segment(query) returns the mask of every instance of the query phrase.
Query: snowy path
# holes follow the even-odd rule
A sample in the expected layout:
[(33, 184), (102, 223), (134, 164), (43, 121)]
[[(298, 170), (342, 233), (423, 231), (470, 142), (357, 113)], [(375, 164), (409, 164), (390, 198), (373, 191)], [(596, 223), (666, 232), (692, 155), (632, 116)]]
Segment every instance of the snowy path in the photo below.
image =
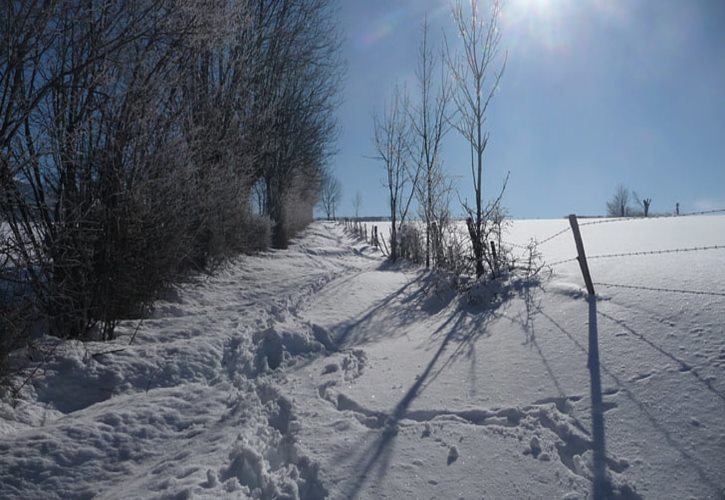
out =
[[(576, 268), (567, 266), (540, 287), (503, 288), (473, 304), (452, 294), (443, 280), (416, 270), (387, 266), (379, 255), (345, 237), (335, 225), (315, 224), (291, 249), (247, 258), (159, 303), (153, 320), (123, 323), (119, 340), (114, 344), (65, 344), (57, 348), (47, 368), (27, 386), (17, 407), (0, 405), (0, 498), (120, 498), (207, 498), (259, 496), (266, 498), (587, 498), (592, 488), (592, 455), (590, 378), (586, 363), (591, 309), (579, 290)], [(626, 498), (723, 498), (725, 486), (725, 302), (717, 298), (689, 300), (603, 292), (594, 312), (599, 336), (607, 466), (617, 493)], [(691, 286), (725, 282), (721, 255), (701, 257), (697, 265), (721, 274), (685, 275)], [(651, 275), (649, 268), (600, 267), (592, 269), (602, 281), (610, 274)], [(126, 345), (138, 326), (134, 345)]]
[[(306, 237), (289, 251), (241, 259), (239, 263), (180, 291), (177, 297), (158, 304), (153, 319), (120, 325), (118, 341), (110, 344), (46, 342), (49, 358), (14, 407), (4, 401), (0, 407), (2, 441), (0, 445), (0, 498), (171, 497), (193, 495), (217, 499), (222, 493), (241, 498), (256, 488), (266, 497), (285, 494), (319, 497), (324, 490), (316, 479), (314, 465), (298, 454), (289, 431), (290, 408), (287, 400), (265, 379), (266, 358), (255, 355), (254, 337), (274, 338), (274, 332), (292, 329), (283, 340), (287, 352), (298, 354), (322, 351), (309, 326), (295, 322), (295, 311), (318, 290), (337, 277), (370, 265), (370, 258), (361, 255), (335, 228), (320, 225), (308, 231)], [(41, 356), (36, 352), (18, 352), (18, 365), (28, 356)], [(134, 345), (127, 344), (135, 332)]]

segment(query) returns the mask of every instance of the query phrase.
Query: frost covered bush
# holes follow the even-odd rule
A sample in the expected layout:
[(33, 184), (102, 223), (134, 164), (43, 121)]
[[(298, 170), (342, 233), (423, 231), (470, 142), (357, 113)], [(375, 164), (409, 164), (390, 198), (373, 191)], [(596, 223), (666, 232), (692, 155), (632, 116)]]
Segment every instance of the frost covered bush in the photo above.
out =
[(21, 274), (9, 267), (8, 248), (3, 240), (2, 234), (0, 234), (0, 382), (7, 373), (6, 361), (10, 352), (25, 345), (31, 335), (35, 310), (29, 287)]
[(398, 241), (397, 246), (400, 257), (416, 263), (421, 264), (425, 262), (425, 235), (414, 222), (410, 222), (403, 223), (397, 232)]
[(0, 382), (6, 374), (7, 367), (6, 362), (8, 354), (16, 348), (20, 347), (29, 335), (29, 326), (28, 315), (24, 314), (25, 308), (13, 303), (6, 294), (7, 289), (3, 287), (0, 290)]
[(473, 255), (468, 237), (460, 226), (456, 224), (451, 224), (442, 234), (439, 252), (439, 259), (436, 261), (439, 268), (450, 272), (457, 276), (464, 276), (472, 274), (474, 270), (473, 261)]
[(241, 248), (242, 252), (252, 253), (266, 249), (271, 246), (272, 234), (272, 220), (267, 216), (249, 215), (245, 220), (239, 233), (242, 239)]
[[(338, 84), (337, 31), (330, 21), (328, 0), (292, 2), (282, 10), (273, 2), (228, 2), (196, 3), (99, 0), (91, 10), (84, 1), (71, 0), (63, 2), (20, 2), (3, 10), (0, 38), (9, 50), (0, 51), (0, 216), (8, 225), (13, 254), (10, 265), (24, 272), (32, 289), (38, 318), (46, 320), (54, 336), (111, 339), (118, 319), (141, 314), (161, 290), (187, 270), (207, 269), (235, 253), (261, 249), (271, 242), (280, 248), (311, 220), (312, 208), (319, 194), (319, 176), (330, 152), (335, 129), (334, 106)], [(259, 184), (264, 195), (260, 212), (270, 219), (249, 217), (250, 188)]]

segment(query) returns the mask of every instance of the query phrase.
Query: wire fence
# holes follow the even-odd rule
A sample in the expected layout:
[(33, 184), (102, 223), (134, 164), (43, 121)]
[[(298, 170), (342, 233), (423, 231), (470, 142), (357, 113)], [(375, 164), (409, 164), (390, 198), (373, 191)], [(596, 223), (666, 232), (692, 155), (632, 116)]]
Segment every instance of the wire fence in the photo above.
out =
[[(659, 255), (720, 250), (725, 250), (725, 244), (668, 249), (646, 250), (590, 255), (586, 256), (586, 260), (595, 260)], [(725, 213), (725, 209), (717, 209), (675, 214), (662, 214), (645, 217), (640, 216), (632, 217), (605, 218), (581, 222), (577, 226), (582, 227), (605, 224), (649, 221), (654, 219), (673, 218), (680, 218)], [(697, 290), (690, 290), (650, 286), (635, 284), (621, 284), (600, 282), (595, 284), (602, 287), (638, 290), (669, 293), (677, 293), (725, 297), (725, 292)], [(572, 226), (567, 226), (540, 240), (533, 238), (526, 244), (516, 243), (508, 241), (502, 241), (502, 245), (530, 252), (535, 251), (541, 247), (572, 231)], [(577, 261), (578, 256), (543, 263), (550, 268)], [(528, 256), (525, 254), (517, 257), (517, 259), (524, 259)]]
[[(603, 287), (669, 293), (677, 293), (695, 295), (703, 295), (721, 297), (725, 297), (725, 292), (701, 290), (692, 290), (633, 284), (600, 282), (592, 284), (588, 275), (589, 271), (585, 261), (605, 259), (651, 256), (658, 255), (697, 252), (720, 250), (725, 250), (725, 244), (712, 245), (678, 248), (625, 252), (619, 252), (585, 256), (582, 252), (578, 256), (545, 263), (548, 267), (553, 267), (579, 260), (588, 285), (597, 285)], [(572, 224), (579, 227), (612, 222), (624, 222), (636, 220), (640, 221), (644, 218), (628, 218), (587, 222), (576, 224), (576, 217), (573, 217), (574, 221)], [(701, 215), (725, 212), (725, 209), (689, 213), (680, 215), (680, 217), (684, 216)], [(548, 241), (567, 232), (562, 230), (549, 237), (544, 241)], [(578, 230), (575, 234), (578, 244), (582, 243)], [(593, 288), (590, 288), (590, 293), (593, 293)]]
[[(600, 220), (586, 221), (579, 224), (580, 227), (603, 224), (616, 223), (639, 221), (647, 221), (655, 219), (672, 218), (680, 218), (694, 216), (709, 215), (721, 213), (725, 213), (725, 209), (716, 209), (694, 212), (690, 212), (678, 214), (666, 214), (654, 215), (646, 217), (640, 216), (628, 217), (603, 218)], [(568, 226), (556, 232), (547, 237), (540, 240), (531, 239), (536, 245), (541, 246), (546, 244), (571, 231), (571, 227)], [(506, 245), (517, 248), (528, 249), (530, 244), (521, 244), (510, 242), (504, 242)], [(577, 259), (568, 259), (560, 263), (572, 261)]]
[[(725, 250), (725, 244), (677, 248), (633, 251), (629, 252), (620, 252), (585, 256), (587, 261), (592, 260), (648, 256), (719, 250)], [(700, 290), (691, 290), (641, 285), (598, 282), (593, 284), (607, 288), (615, 288), (670, 293), (676, 293), (725, 297), (725, 292)], [(649, 217), (632, 217), (610, 218), (599, 220), (582, 222), (577, 225), (580, 227), (612, 223), (640, 221), (665, 218), (676, 218), (725, 213), (725, 209), (719, 209), (677, 214), (656, 215)], [(568, 226), (540, 240), (533, 237), (527, 245), (503, 241), (505, 245), (515, 248), (531, 251), (544, 245), (572, 231), (572, 227)], [(580, 260), (578, 256), (561, 259), (551, 262), (545, 262), (545, 265), (551, 268)]]
[[(595, 297), (595, 287), (633, 290), (660, 294), (665, 293), (718, 297), (717, 304), (725, 296), (725, 292), (716, 290), (695, 290), (625, 283), (593, 282), (587, 261), (597, 259), (607, 259), (675, 254), (721, 250), (725, 250), (725, 244), (628, 252), (609, 253), (589, 256), (585, 254), (583, 238), (580, 230), (580, 226), (608, 223), (609, 221), (599, 221), (579, 224), (576, 216), (572, 215), (569, 220), (576, 246), (577, 257), (560, 260), (547, 265), (554, 266), (578, 260), (587, 289), (587, 297), (589, 304), (588, 331), (587, 367), (590, 373), (590, 389), (593, 462), (595, 469), (594, 493), (597, 497), (596, 474), (605, 477), (606, 465), (606, 457), (604, 449), (604, 434), (605, 434), (603, 397), (601, 383), (601, 371), (607, 372), (633, 401), (638, 402), (633, 395), (607, 367), (600, 362), (599, 335), (597, 324), (597, 317), (602, 317), (612, 321), (632, 335), (660, 353), (668, 357), (680, 365), (680, 372), (687, 372), (700, 382), (710, 391), (725, 402), (725, 394), (714, 385), (712, 380), (703, 376), (695, 366), (684, 357), (673, 354), (667, 343), (644, 334), (627, 325), (624, 321), (597, 309), (597, 301)], [(544, 312), (547, 318), (571, 339), (580, 349), (585, 350), (572, 334), (567, 331)], [(568, 231), (561, 230), (543, 241), (550, 241)], [(654, 424), (661, 428), (653, 416), (646, 413)], [(667, 431), (663, 430), (668, 441), (672, 442)], [(721, 211), (709, 211), (703, 213), (713, 213)], [(639, 355), (633, 360), (638, 361)], [(696, 302), (706, 302), (700, 299)], [(711, 307), (711, 303), (704, 307)], [(661, 300), (657, 295), (656, 300)]]
[(676, 293), (697, 295), (701, 295), (725, 297), (725, 293), (721, 292), (717, 292), (694, 290), (675, 289), (669, 288), (652, 287), (637, 285), (629, 285), (617, 284), (598, 282), (594, 282), (594, 285), (603, 287), (614, 288), (618, 288), (639, 290), (659, 292)]
[(663, 254), (680, 253), (713, 250), (720, 250), (725, 249), (725, 245), (713, 245), (709, 246), (671, 249), (645, 251), (641, 251), (620, 253), (603, 254), (599, 255), (587, 256), (587, 260), (616, 258), (636, 256), (659, 255)]
[[(725, 250), (725, 245), (712, 245), (708, 246), (683, 248), (632, 252), (615, 253), (587, 256), (587, 260), (604, 259), (637, 256), (657, 255), (666, 254), (713, 250)], [(573, 257), (549, 263), (546, 264), (552, 267), (566, 263), (572, 262), (578, 260), (578, 257)]]
[(721, 213), (725, 213), (725, 209), (718, 209), (714, 210), (710, 210), (677, 214), (663, 214), (644, 217), (640, 216), (607, 218), (600, 220), (581, 222), (580, 227), (592, 225), (615, 223), (637, 221), (645, 221), (654, 219), (673, 218), (706, 215)]

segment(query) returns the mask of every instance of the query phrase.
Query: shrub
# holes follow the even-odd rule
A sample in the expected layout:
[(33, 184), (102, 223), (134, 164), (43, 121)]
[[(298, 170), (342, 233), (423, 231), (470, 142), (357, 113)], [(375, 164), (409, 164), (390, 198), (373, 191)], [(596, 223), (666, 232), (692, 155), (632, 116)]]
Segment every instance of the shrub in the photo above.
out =
[(415, 223), (407, 222), (401, 226), (397, 232), (398, 244), (398, 253), (399, 257), (403, 258), (415, 263), (420, 264), (425, 262), (425, 234), (418, 227)]

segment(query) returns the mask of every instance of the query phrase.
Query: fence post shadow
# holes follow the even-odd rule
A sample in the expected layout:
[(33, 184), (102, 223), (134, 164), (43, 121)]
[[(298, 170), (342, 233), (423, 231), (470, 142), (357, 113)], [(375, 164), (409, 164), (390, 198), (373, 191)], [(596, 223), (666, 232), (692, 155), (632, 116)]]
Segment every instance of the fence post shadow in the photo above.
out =
[(606, 463), (604, 413), (601, 385), (601, 378), (598, 345), (597, 312), (597, 301), (595, 295), (589, 295), (587, 299), (589, 304), (589, 345), (587, 366), (590, 372), (591, 411), (592, 421), (594, 479), (593, 484), (593, 496), (594, 500), (609, 498), (611, 493), (610, 485), (606, 477)]

